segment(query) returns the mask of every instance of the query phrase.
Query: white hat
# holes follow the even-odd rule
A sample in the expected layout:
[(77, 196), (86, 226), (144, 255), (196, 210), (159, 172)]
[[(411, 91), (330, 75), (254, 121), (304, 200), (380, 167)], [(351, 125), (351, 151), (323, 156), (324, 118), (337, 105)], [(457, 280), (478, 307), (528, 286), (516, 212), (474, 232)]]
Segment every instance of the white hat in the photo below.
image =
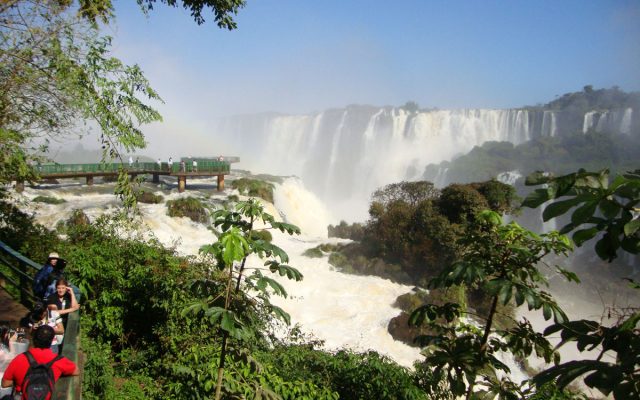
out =
[(58, 253), (54, 252), (53, 252), (49, 254), (48, 259), (59, 259), (59, 257)]

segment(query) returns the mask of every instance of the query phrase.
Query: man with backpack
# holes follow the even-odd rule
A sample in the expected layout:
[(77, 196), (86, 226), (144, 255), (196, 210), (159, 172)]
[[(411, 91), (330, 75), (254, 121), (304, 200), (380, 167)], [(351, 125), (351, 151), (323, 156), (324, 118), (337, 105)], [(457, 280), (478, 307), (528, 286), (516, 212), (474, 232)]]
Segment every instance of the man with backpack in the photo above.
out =
[(79, 375), (79, 370), (74, 362), (64, 357), (55, 354), (49, 349), (55, 334), (53, 328), (47, 325), (43, 325), (35, 330), (32, 335), (33, 348), (15, 357), (8, 366), (2, 379), (2, 387), (14, 386), (15, 393), (22, 393), (22, 400), (49, 400), (52, 395), (56, 381), (62, 376)]

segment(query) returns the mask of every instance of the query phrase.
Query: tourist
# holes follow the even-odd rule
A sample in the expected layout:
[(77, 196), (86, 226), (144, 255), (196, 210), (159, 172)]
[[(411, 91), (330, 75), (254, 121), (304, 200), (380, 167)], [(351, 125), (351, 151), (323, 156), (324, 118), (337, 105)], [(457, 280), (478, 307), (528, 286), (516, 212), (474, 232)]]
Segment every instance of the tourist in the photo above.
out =
[(40, 326), (50, 326), (54, 331), (55, 335), (51, 342), (51, 350), (56, 353), (58, 352), (58, 346), (62, 343), (64, 336), (64, 326), (61, 319), (55, 310), (50, 318), (49, 312), (46, 306), (42, 303), (36, 303), (33, 310), (26, 317), (21, 320), (20, 324), (26, 328), (28, 328), (31, 335), (33, 338), (33, 334)]
[(197, 162), (194, 158), (192, 164), (193, 172), (197, 172)]
[[(51, 367), (53, 378), (53, 385), (62, 376), (76, 376), (81, 373), (75, 363), (64, 357), (58, 356), (50, 350), (51, 345), (55, 335), (54, 329), (47, 325), (43, 325), (34, 331), (32, 337), (33, 347), (26, 352), (15, 357), (8, 366), (2, 378), (1, 386), (5, 388), (13, 386), (16, 393), (21, 394), (23, 390), (29, 390), (23, 384), (30, 366), (33, 362), (42, 364), (51, 363)], [(50, 399), (52, 395), (48, 394), (45, 399)], [(29, 357), (33, 359), (31, 363)]]
[(0, 360), (5, 356), (6, 356), (13, 352), (12, 345), (11, 343), (17, 341), (17, 332), (12, 330), (6, 325), (2, 325), (0, 328)]
[(186, 165), (184, 160), (181, 160), (180, 163), (180, 171), (182, 172), (186, 172)]
[(44, 294), (43, 299), (46, 300), (50, 296), (55, 293), (56, 289), (56, 281), (64, 277), (64, 271), (67, 264), (66, 260), (60, 258), (57, 263), (53, 267), (53, 269), (47, 278), (47, 285)]
[(61, 260), (56, 252), (50, 253), (46, 262), (42, 268), (38, 271), (34, 277), (33, 286), (33, 292), (35, 296), (39, 299), (44, 299), (45, 293), (49, 284), (49, 279), (50, 275), (54, 270), (56, 266)]
[(158, 157), (157, 162), (158, 170), (161, 170), (162, 165), (160, 157), (159, 159)]
[(129, 156), (128, 163), (129, 161), (129, 167), (132, 167), (133, 165), (133, 160), (132, 156)]
[(172, 166), (173, 162), (172, 157), (169, 157), (168, 160), (168, 170), (170, 171), (172, 170)]
[(62, 319), (63, 325), (66, 328), (68, 316), (71, 313), (79, 309), (79, 305), (76, 299), (74, 292), (65, 279), (63, 278), (57, 280), (55, 286), (57, 292), (47, 297), (47, 306), (50, 311), (57, 311), (58, 315), (60, 315)]

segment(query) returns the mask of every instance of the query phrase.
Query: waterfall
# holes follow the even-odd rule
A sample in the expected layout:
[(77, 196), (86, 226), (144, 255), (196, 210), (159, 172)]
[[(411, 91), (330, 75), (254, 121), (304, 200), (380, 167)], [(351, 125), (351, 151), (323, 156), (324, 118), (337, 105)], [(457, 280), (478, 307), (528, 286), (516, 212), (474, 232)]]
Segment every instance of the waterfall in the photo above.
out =
[(243, 159), (240, 168), (281, 175), (296, 175), (302, 179), (305, 186), (327, 204), (332, 204), (338, 218), (350, 221), (365, 219), (371, 192), (389, 183), (420, 178), (427, 165), (448, 161), (488, 141), (507, 141), (517, 145), (533, 138), (591, 129), (613, 132), (629, 132), (634, 124), (632, 110), (590, 111), (579, 120), (561, 111), (513, 109), (501, 110), (482, 109), (428, 110), (414, 112), (392, 107), (350, 106), (343, 109), (333, 109), (307, 115), (292, 116), (268, 114), (232, 117), (219, 121), (215, 127), (216, 137), (228, 144)]
[(627, 108), (625, 109), (618, 109), (603, 111), (589, 111), (584, 116), (582, 132), (586, 133), (589, 129), (593, 129), (599, 132), (631, 134), (632, 117), (633, 113), (632, 108)]

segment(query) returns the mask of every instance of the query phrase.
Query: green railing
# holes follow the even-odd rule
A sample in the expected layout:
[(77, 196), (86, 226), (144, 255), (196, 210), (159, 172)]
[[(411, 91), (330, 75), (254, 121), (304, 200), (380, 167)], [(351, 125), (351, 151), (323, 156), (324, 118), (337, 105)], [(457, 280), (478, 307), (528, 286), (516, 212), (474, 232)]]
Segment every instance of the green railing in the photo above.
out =
[[(43, 267), (27, 258), (0, 240), (0, 274), (6, 283), (10, 284), (7, 291), (18, 301), (30, 309), (38, 299), (32, 294), (32, 283), (34, 274)], [(82, 371), (83, 367), (80, 350), (80, 323), (79, 310), (69, 314), (62, 347), (62, 355), (75, 362)], [(81, 376), (60, 378), (56, 385), (53, 400), (74, 399), (81, 399)]]
[(10, 287), (5, 287), (11, 295), (28, 308), (31, 308), (38, 299), (33, 294), (31, 289), (33, 278), (36, 272), (40, 270), (42, 266), (25, 257), (0, 240), (0, 265), (3, 265), (0, 269), (0, 275)]
[(203, 173), (221, 173), (226, 174), (230, 173), (230, 163), (226, 161), (221, 161), (206, 159), (196, 159), (197, 164), (197, 168), (194, 168), (192, 160), (184, 159), (184, 169), (180, 161), (173, 162), (170, 168), (168, 163), (138, 162), (140, 163), (103, 163), (81, 164), (42, 164), (37, 166), (36, 169), (41, 176), (45, 177), (48, 175), (92, 173), (99, 174), (104, 173), (108, 174), (112, 173), (116, 173), (122, 168), (130, 172), (149, 173), (157, 172), (162, 173), (198, 172)]

